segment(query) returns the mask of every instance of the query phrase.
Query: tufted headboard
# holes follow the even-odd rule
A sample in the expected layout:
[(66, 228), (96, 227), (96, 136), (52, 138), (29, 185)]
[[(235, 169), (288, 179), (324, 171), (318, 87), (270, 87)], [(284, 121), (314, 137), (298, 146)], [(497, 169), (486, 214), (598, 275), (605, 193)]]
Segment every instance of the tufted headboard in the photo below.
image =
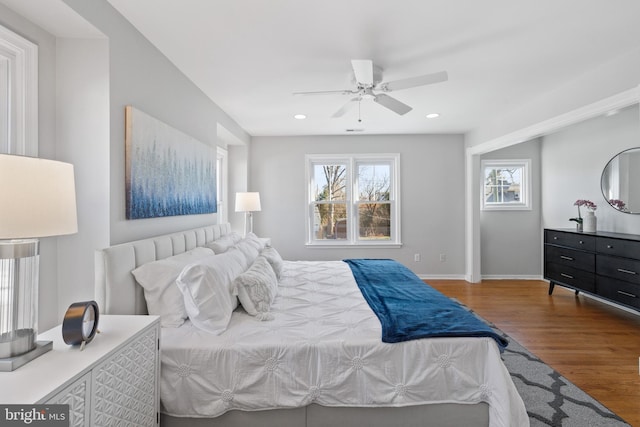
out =
[(231, 231), (230, 223), (223, 223), (159, 236), (116, 245), (101, 250), (97, 250), (95, 254), (95, 298), (102, 314), (147, 314), (147, 308), (142, 287), (135, 280), (131, 271), (143, 264), (182, 253), (204, 245)]

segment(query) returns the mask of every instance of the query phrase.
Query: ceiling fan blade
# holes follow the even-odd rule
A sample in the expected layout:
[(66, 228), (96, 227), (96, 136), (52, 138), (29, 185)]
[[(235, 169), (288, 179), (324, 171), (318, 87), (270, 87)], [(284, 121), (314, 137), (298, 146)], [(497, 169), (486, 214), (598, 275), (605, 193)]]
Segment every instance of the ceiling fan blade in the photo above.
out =
[(385, 94), (380, 94), (375, 96), (374, 101), (400, 115), (403, 115), (407, 113), (412, 110), (412, 108), (396, 99)]
[(375, 89), (387, 92), (431, 84), (442, 82), (448, 80), (448, 75), (446, 71), (442, 71), (440, 72), (404, 79), (388, 82), (383, 82), (376, 85)]
[(355, 103), (356, 102), (360, 101), (360, 97), (355, 97), (350, 100), (345, 104), (330, 117), (335, 118), (342, 117), (346, 112), (352, 108)]
[(297, 95), (295, 96), (302, 95), (300, 96), (309, 95), (330, 95), (334, 94), (347, 95), (353, 94), (358, 92), (347, 89), (344, 90), (339, 90), (317, 91), (297, 92), (293, 92), (293, 95)]
[(371, 60), (352, 60), (352, 65), (355, 77), (357, 83), (365, 85), (373, 85), (373, 64)]

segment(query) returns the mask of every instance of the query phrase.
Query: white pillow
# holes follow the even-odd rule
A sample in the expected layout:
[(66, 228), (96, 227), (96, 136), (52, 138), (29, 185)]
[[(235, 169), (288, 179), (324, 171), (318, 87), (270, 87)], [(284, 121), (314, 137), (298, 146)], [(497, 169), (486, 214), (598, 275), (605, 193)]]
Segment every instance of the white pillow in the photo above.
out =
[(265, 257), (259, 256), (248, 270), (236, 278), (233, 284), (239, 298), (240, 302), (249, 315), (255, 316), (260, 320), (272, 320), (274, 316), (268, 313), (277, 293), (277, 279), (271, 266)]
[(231, 247), (242, 240), (242, 237), (236, 232), (231, 232), (205, 245), (206, 247), (211, 249), (217, 254), (221, 254), (227, 251)]
[(265, 257), (273, 269), (277, 279), (280, 279), (284, 263), (282, 258), (275, 248), (271, 247), (265, 247), (260, 253), (261, 256)]
[(235, 247), (243, 253), (246, 259), (246, 267), (248, 268), (252, 265), (259, 254), (259, 250), (257, 248), (254, 243), (251, 242), (245, 239), (235, 245)]
[(218, 335), (225, 331), (231, 318), (232, 313), (237, 305), (237, 298), (232, 294), (231, 283), (243, 270), (242, 261), (233, 255), (236, 250), (231, 250), (226, 253), (209, 257), (186, 267), (179, 276), (176, 281), (178, 287), (182, 293), (186, 310), (191, 322), (198, 328), (210, 333)]
[(244, 240), (248, 241), (250, 244), (258, 249), (258, 251), (262, 250), (266, 245), (268, 239), (262, 239), (252, 232), (248, 232)]
[(159, 315), (162, 327), (178, 327), (182, 325), (187, 317), (182, 295), (175, 282), (184, 267), (202, 258), (213, 255), (213, 250), (206, 248), (200, 247), (178, 255), (144, 264), (131, 272), (136, 280), (143, 288), (149, 314)]
[[(246, 258), (237, 248), (233, 247), (226, 252), (219, 255), (215, 255), (203, 258), (195, 263), (216, 270), (215, 274), (219, 281), (221, 281), (226, 285), (230, 295), (233, 295), (232, 301), (234, 310), (237, 307), (238, 301), (233, 284), (234, 279), (247, 270)], [(188, 265), (185, 270), (190, 267)]]

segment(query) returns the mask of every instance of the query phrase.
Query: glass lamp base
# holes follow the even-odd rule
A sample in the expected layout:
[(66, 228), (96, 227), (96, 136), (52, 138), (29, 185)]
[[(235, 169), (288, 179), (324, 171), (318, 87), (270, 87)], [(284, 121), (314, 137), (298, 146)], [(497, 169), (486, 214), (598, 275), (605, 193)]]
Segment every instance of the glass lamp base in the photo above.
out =
[(36, 346), (34, 349), (28, 352), (17, 356), (5, 358), (0, 358), (0, 372), (8, 372), (13, 371), (40, 356), (52, 350), (53, 345), (52, 341), (37, 341)]

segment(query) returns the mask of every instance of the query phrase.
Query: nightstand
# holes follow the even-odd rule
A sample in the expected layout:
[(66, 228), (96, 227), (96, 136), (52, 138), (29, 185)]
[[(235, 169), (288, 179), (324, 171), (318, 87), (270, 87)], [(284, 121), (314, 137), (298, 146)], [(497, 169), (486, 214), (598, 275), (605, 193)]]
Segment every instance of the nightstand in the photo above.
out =
[(158, 316), (100, 315), (99, 333), (81, 352), (79, 346), (69, 346), (63, 342), (60, 325), (40, 335), (39, 340), (53, 340), (53, 350), (12, 372), (0, 372), (0, 404), (70, 404), (70, 426), (157, 426), (159, 422), (159, 371), (160, 367), (159, 346), (160, 324)]

